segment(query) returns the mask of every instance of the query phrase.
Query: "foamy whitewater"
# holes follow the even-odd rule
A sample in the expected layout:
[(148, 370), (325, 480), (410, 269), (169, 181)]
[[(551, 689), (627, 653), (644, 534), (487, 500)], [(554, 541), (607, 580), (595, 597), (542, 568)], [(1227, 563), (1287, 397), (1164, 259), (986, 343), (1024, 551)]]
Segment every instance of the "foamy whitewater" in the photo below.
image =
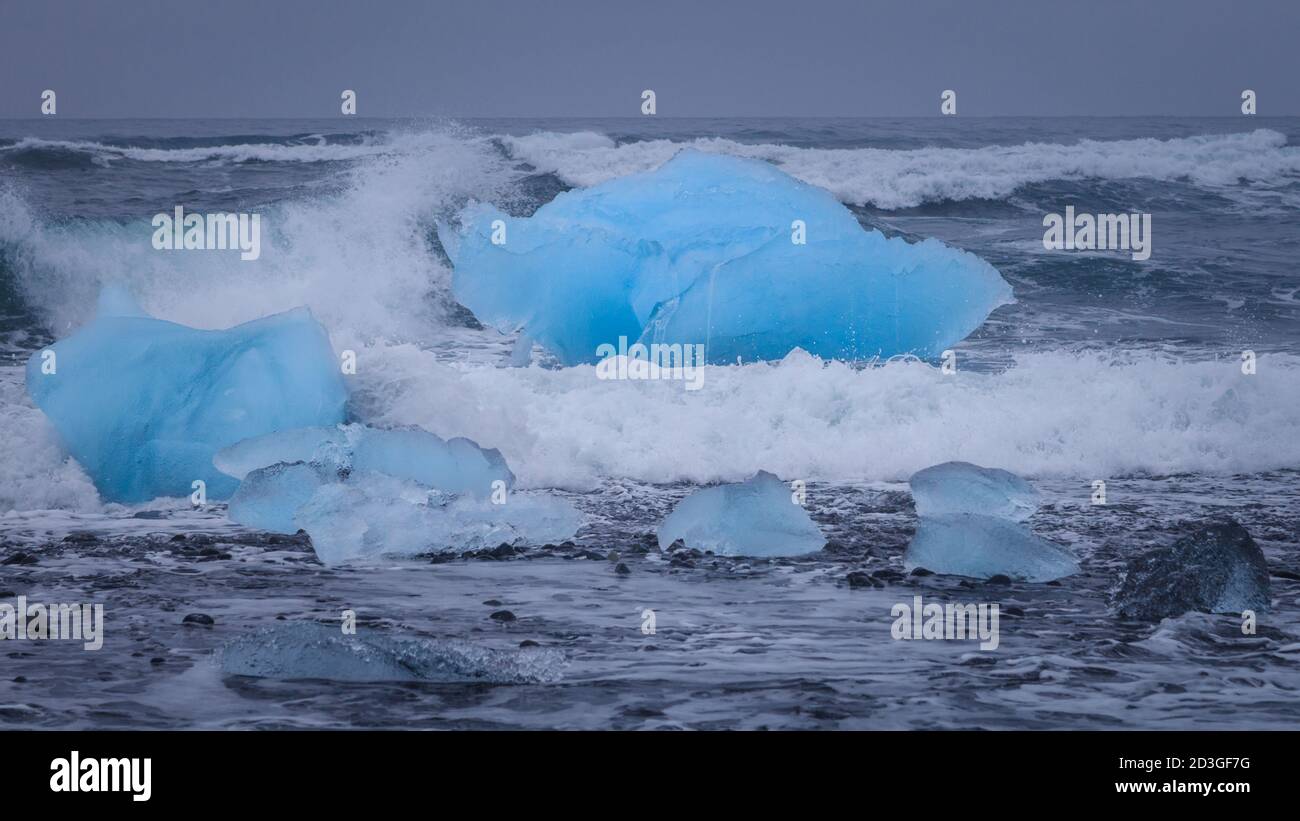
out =
[[(29, 642), (0, 675), (0, 723), (24, 726), (275, 726), (714, 727), (1253, 727), (1296, 719), (1297, 671), (1300, 507), (1300, 118), (1148, 119), (681, 120), (644, 119), (435, 122), (321, 121), (6, 121), (0, 134), (0, 562), (20, 551), (37, 562), (0, 564), (0, 600), (105, 601), (106, 641), (98, 655)], [(592, 364), (563, 367), (550, 354), (482, 324), (453, 297), (452, 264), (437, 231), (477, 204), (527, 218), (560, 193), (654, 170), (685, 149), (763, 161), (838, 198), (864, 228), (913, 242), (932, 237), (994, 265), (1016, 296), (954, 348), (957, 372), (910, 356), (870, 362), (823, 361), (798, 350), (775, 362), (704, 366), (697, 391), (676, 380), (601, 380)], [(584, 514), (573, 541), (535, 552), (464, 560), (392, 559), (325, 567), (305, 539), (236, 526), (220, 504), (196, 511), (185, 497), (123, 505), (102, 499), (23, 386), (27, 358), (92, 321), (102, 286), (123, 286), (154, 318), (218, 330), (306, 305), (336, 352), (355, 351), (346, 421), (382, 428), (416, 425), (444, 439), (464, 437), (502, 454), (521, 493), (562, 500)], [(514, 705), (511, 684), (449, 705), (456, 683), (430, 681), (413, 702), (372, 682), (364, 719), (349, 705), (357, 690), (224, 672), (218, 660), (225, 645), (284, 620), (336, 624), (344, 608), (398, 642), (470, 641), (503, 653), (531, 640), (564, 654), (567, 663), (534, 705)], [(1031, 481), (1043, 503), (1026, 527), (1080, 557), (1081, 572), (1049, 585), (906, 575), (902, 557), (917, 525), (906, 481), (915, 471), (954, 460), (1003, 469)], [(1178, 538), (1221, 513), (1249, 529), (1274, 570), (1272, 611), (1248, 639), (1230, 617), (1190, 614), (1151, 626), (1111, 618), (1108, 593), (1127, 557)], [(760, 471), (807, 484), (807, 510), (830, 544), (813, 556), (757, 560), (659, 552), (654, 532), (676, 503), (707, 484), (745, 481)], [(889, 607), (920, 592), (936, 601), (999, 601), (1006, 613), (996, 654), (957, 642), (891, 642)], [(155, 251), (150, 219), (181, 204), (188, 211), (261, 213), (261, 258), (247, 263), (234, 251)], [(1070, 206), (1087, 213), (1152, 213), (1153, 254), (1145, 261), (1117, 251), (1045, 251), (1042, 218)], [(61, 681), (79, 698), (42, 700), (17, 675), (53, 693)], [(214, 616), (212, 627), (181, 626), (189, 611)], [(1095, 481), (1105, 481), (1106, 505), (1092, 505)], [(642, 632), (644, 610), (657, 612), (656, 632)], [(1243, 351), (1254, 352), (1255, 373), (1242, 373)], [(282, 658), (257, 669), (294, 669)]]

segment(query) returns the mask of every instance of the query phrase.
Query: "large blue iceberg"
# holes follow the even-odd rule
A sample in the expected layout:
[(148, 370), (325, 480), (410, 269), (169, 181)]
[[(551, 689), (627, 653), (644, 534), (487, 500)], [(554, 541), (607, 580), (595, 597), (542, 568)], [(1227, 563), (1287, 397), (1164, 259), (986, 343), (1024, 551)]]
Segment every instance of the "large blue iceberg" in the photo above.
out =
[(488, 204), (473, 205), (462, 215), (460, 232), (443, 227), (439, 234), (454, 264), (453, 293), (481, 320), (504, 332), (520, 331), (524, 346), (536, 341), (565, 364), (595, 363), (599, 345), (618, 345), (621, 337), (648, 345), (703, 344), (708, 363), (779, 359), (797, 347), (823, 358), (859, 359), (908, 353), (932, 358), (969, 335), (998, 306), (1013, 301), (1010, 287), (992, 266), (975, 256), (932, 239), (916, 244), (864, 229), (850, 211), (826, 191), (800, 182), (765, 162), (685, 150), (655, 171), (626, 177), (587, 189), (562, 193), (529, 218), (512, 218)]
[(918, 471), (909, 480), (919, 518), (917, 530), (904, 555), (905, 567), (926, 569), (932, 572), (985, 579), (1000, 575), (1031, 582), (1047, 582), (1078, 572), (1077, 559), (1066, 548), (1035, 536), (1024, 523), (1039, 506), (1039, 495), (1027, 481), (1005, 470), (986, 468), (964, 462), (948, 462)]
[(52, 421), (68, 451), (89, 474), (104, 500), (134, 504), (161, 496), (190, 496), (195, 479), (204, 481), (208, 498), (222, 499), (234, 492), (239, 482), (215, 469), (211, 461), (217, 450), (250, 437), (305, 426), (341, 423), (348, 394), (326, 332), (304, 307), (221, 330), (200, 330), (146, 316), (125, 292), (110, 288), (101, 293), (98, 317), (75, 334), (30, 357), (25, 382), (33, 401)]
[(660, 525), (657, 536), (660, 549), (665, 550), (680, 538), (686, 547), (728, 556), (770, 557), (802, 555), (822, 550), (826, 541), (820, 530), (801, 505), (797, 504), (789, 486), (771, 473), (761, 471), (748, 481), (700, 489), (683, 499)]
[(499, 452), (462, 438), (446, 440), (419, 428), (381, 430), (354, 424), (331, 427), (315, 427), (266, 435), (235, 444), (217, 453), (213, 461), (222, 471), (243, 480), (231, 500), (227, 514), (233, 521), (263, 530), (286, 533), (307, 531), (318, 558), (327, 565), (382, 555), (406, 555), (425, 552), (462, 552), (509, 544), (561, 542), (575, 535), (582, 518), (573, 506), (558, 498), (510, 491), (516, 479)]

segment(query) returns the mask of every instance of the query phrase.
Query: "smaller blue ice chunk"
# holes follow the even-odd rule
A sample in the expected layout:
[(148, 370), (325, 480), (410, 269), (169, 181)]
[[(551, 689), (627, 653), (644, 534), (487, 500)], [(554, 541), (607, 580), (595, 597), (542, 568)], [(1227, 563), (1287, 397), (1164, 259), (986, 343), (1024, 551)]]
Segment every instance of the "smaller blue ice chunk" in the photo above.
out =
[(282, 462), (251, 471), (246, 475), (229, 502), (227, 514), (231, 520), (250, 527), (271, 532), (293, 534), (300, 529), (294, 518), (297, 511), (308, 502), (320, 487), (338, 479), (330, 477), (329, 470), (318, 463)]
[(305, 426), (341, 423), (348, 394), (326, 332), (303, 307), (222, 330), (200, 330), (146, 316), (125, 291), (110, 287), (101, 294), (98, 317), (76, 333), (33, 355), (27, 364), (26, 385), (34, 403), (49, 417), (69, 453), (87, 472), (106, 501), (137, 503), (161, 496), (189, 496), (196, 480), (204, 481), (208, 499), (225, 499), (237, 488), (237, 481), (213, 468), (212, 457), (220, 449), (250, 437)]
[(965, 513), (993, 516), (1019, 521), (1027, 520), (1040, 506), (1039, 494), (1027, 481), (1006, 470), (982, 467), (965, 462), (948, 462), (923, 469), (912, 475), (909, 482), (918, 517)]
[(916, 533), (905, 554), (904, 563), (908, 569), (920, 567), (936, 573), (985, 579), (998, 575), (1031, 582), (1047, 582), (1078, 572), (1077, 560), (1064, 548), (1033, 535), (1025, 526), (1007, 519), (963, 513), (920, 518)]
[(658, 541), (661, 550), (665, 550), (676, 540), (682, 540), (686, 547), (721, 555), (762, 557), (803, 555), (821, 550), (826, 540), (803, 507), (796, 503), (791, 488), (773, 474), (762, 470), (747, 482), (704, 488), (696, 491), (681, 501), (659, 526)]
[(561, 542), (573, 536), (581, 524), (581, 515), (570, 503), (543, 495), (511, 492), (515, 477), (499, 452), (462, 438), (446, 440), (419, 428), (381, 430), (356, 424), (293, 430), (250, 439), (220, 451), (213, 460), (220, 469), (243, 480), (230, 503), (227, 515), (236, 522), (268, 531), (290, 533), (306, 530), (319, 560), (328, 564), (387, 555), (478, 550), (508, 544)]
[(1024, 523), (1040, 505), (1038, 493), (1027, 481), (1007, 471), (982, 467), (964, 462), (948, 462), (917, 471), (909, 481), (919, 519), (915, 534), (905, 553), (904, 562), (908, 568), (923, 568), (936, 573), (982, 578), (1000, 575), (1032, 582), (1046, 582), (1078, 572), (1078, 562), (1067, 549), (1035, 536)]
[(452, 494), (469, 494), (481, 499), (490, 496), (495, 481), (504, 481), (506, 489), (513, 486), (515, 478), (498, 450), (481, 448), (471, 440), (460, 437), (446, 440), (420, 428), (378, 429), (356, 424), (326, 428), (319, 427), (279, 432), (242, 441), (217, 453), (213, 463), (224, 473), (241, 479), (254, 470), (281, 462), (309, 462), (342, 471), (367, 471), (413, 481), (430, 488)]
[(316, 556), (325, 564), (338, 564), (360, 559), (442, 552), (458, 553), (492, 548), (504, 543), (512, 545), (558, 543), (573, 537), (581, 524), (581, 515), (566, 500), (514, 491), (503, 505), (465, 495), (442, 494), (411, 481), (376, 473), (354, 471), (346, 481), (321, 486), (293, 515), (293, 524), (309, 533)]

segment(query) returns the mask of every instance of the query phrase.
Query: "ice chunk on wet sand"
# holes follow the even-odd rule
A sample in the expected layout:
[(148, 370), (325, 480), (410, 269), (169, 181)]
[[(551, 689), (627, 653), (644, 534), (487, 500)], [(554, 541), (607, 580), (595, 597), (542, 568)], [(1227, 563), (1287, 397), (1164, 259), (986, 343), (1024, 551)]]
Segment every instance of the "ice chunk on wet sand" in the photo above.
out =
[(497, 450), (481, 448), (469, 439), (444, 440), (419, 428), (380, 430), (358, 425), (288, 431), (243, 442), (219, 452), (214, 461), (226, 472), (244, 477), (227, 510), (232, 521), (282, 534), (306, 530), (319, 559), (327, 564), (385, 555), (477, 550), (505, 543), (516, 545), (561, 542), (572, 537), (583, 522), (580, 513), (565, 500), (511, 490), (515, 477)]
[(920, 567), (938, 573), (985, 579), (998, 575), (1031, 582), (1047, 582), (1078, 572), (1078, 561), (1064, 548), (1035, 536), (1024, 526), (1008, 519), (972, 514), (952, 514), (920, 518), (914, 537), (905, 552), (904, 563), (908, 569)]
[(920, 567), (936, 573), (985, 578), (1001, 575), (1030, 582), (1051, 581), (1078, 572), (1078, 560), (1065, 548), (1037, 537), (1023, 524), (1039, 506), (1038, 492), (1025, 480), (1005, 470), (982, 467), (964, 462), (947, 462), (917, 471), (909, 481), (918, 515), (917, 530), (903, 558), (908, 569)]
[(665, 549), (680, 538), (687, 547), (722, 555), (763, 557), (803, 555), (821, 550), (827, 540), (802, 506), (795, 503), (790, 487), (773, 474), (761, 471), (748, 481), (700, 489), (683, 499), (665, 519), (658, 530), (658, 542), (661, 550)]
[(464, 552), (493, 547), (503, 543), (539, 545), (562, 542), (572, 537), (583, 522), (580, 514), (566, 500), (512, 491), (503, 505), (470, 496), (453, 496), (433, 491), (414, 482), (370, 472), (353, 473), (347, 481), (322, 486), (293, 514), (293, 524), (309, 533), (318, 559), (328, 564), (387, 555), (407, 555), (429, 552)]
[(223, 674), (278, 679), (312, 679), (352, 682), (420, 681), (425, 682), (519, 684), (551, 682), (558, 680), (567, 661), (560, 651), (546, 648), (498, 650), (463, 641), (394, 637), (363, 627), (354, 635), (344, 634), (338, 626), (299, 622), (272, 626), (235, 639), (221, 649), (220, 663)]

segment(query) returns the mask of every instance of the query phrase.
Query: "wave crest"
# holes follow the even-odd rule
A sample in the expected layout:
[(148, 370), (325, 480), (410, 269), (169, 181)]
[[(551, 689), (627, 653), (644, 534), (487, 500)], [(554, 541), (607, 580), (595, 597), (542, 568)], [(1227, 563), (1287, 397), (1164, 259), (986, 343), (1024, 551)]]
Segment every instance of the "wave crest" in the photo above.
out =
[(966, 148), (883, 149), (879, 148), (804, 148), (773, 144), (748, 144), (720, 138), (702, 138), (684, 143), (664, 139), (622, 143), (594, 132), (536, 134), (502, 139), (512, 155), (575, 186), (587, 187), (616, 177), (655, 169), (685, 147), (771, 161), (793, 176), (831, 191), (844, 202), (892, 210), (948, 201), (1005, 199), (1022, 186), (1058, 180), (1125, 179), (1184, 180), (1201, 187), (1222, 190), (1246, 181), (1267, 186), (1300, 180), (1300, 146), (1289, 146), (1285, 135), (1266, 128), (1244, 133), (1167, 139), (1083, 140), (1071, 145), (1044, 143)]

